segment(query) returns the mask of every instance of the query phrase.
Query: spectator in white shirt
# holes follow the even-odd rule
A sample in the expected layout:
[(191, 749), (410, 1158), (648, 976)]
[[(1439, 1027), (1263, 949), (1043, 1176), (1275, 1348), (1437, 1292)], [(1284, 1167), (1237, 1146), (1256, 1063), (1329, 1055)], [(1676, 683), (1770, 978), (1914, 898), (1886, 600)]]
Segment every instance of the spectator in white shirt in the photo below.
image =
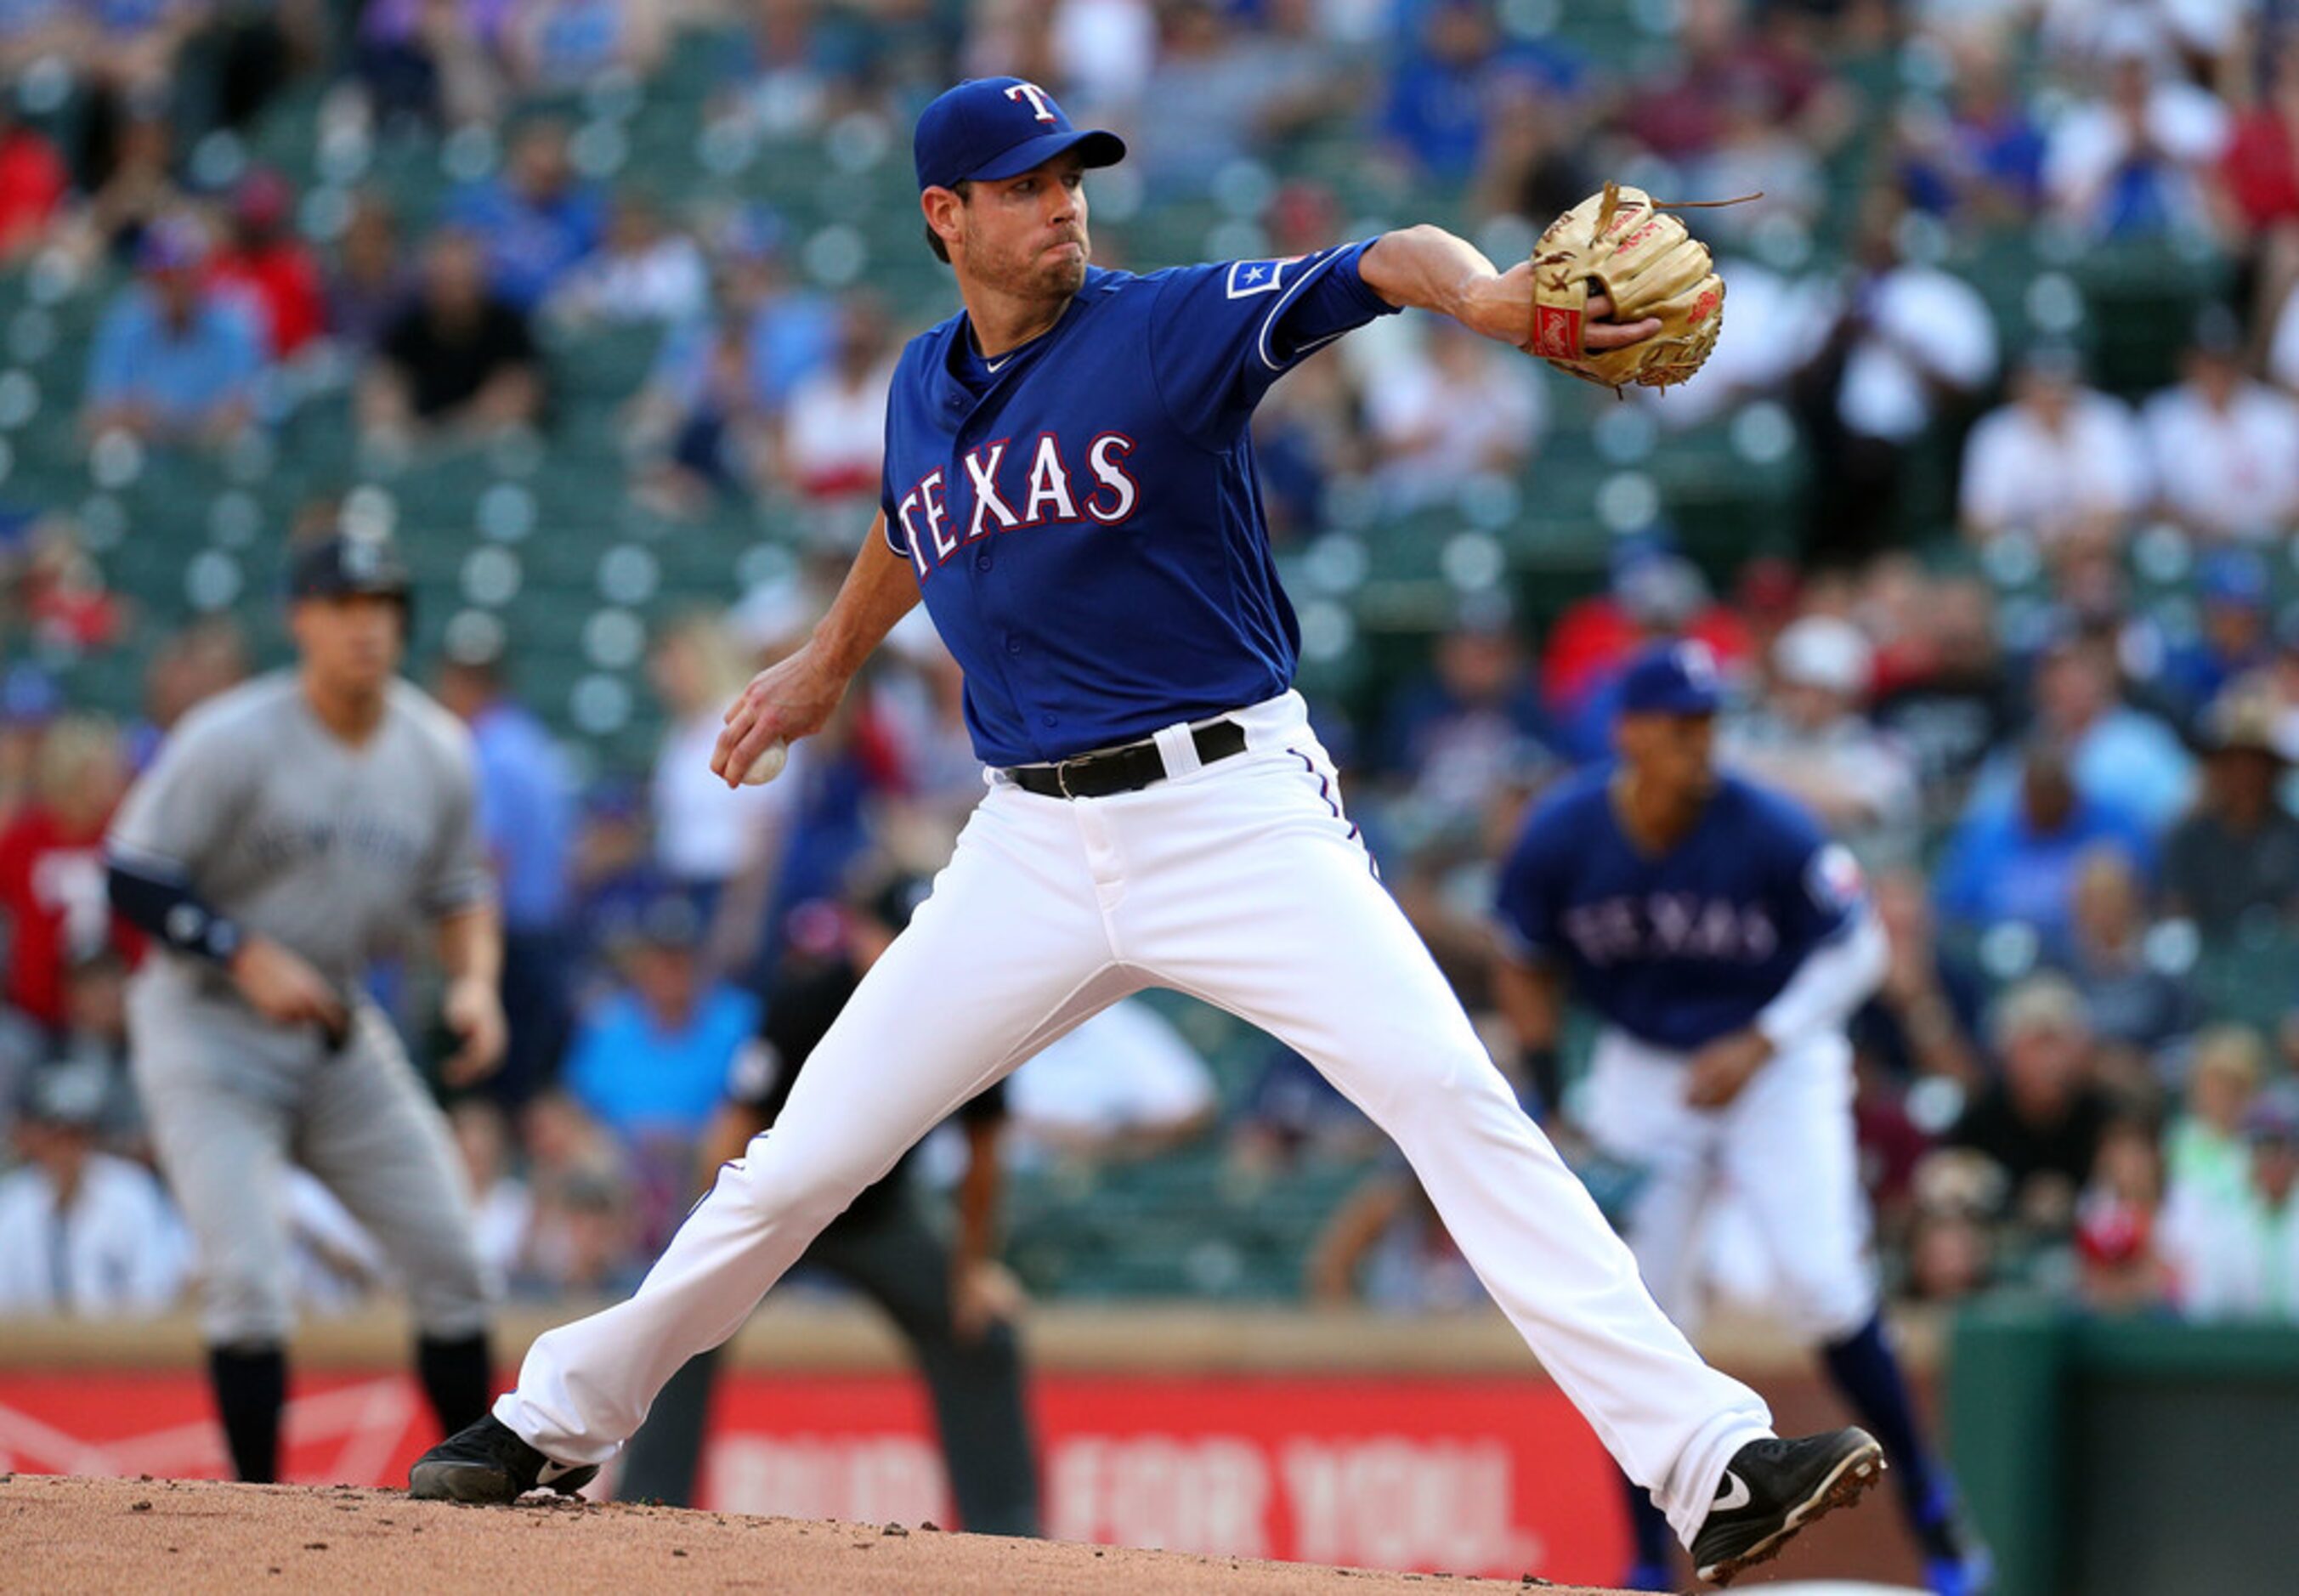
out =
[(1133, 112), (1158, 58), (1158, 24), (1155, 8), (1142, 0), (1057, 0), (1051, 15), (1050, 46), (1062, 79), (1062, 97), (1081, 117), (1125, 119)]
[[(1805, 295), (1772, 295), (1756, 308), (1772, 314), (1781, 348), (1796, 348), (1797, 379), (1789, 391), (1803, 422), (1814, 472), (1805, 553), (1856, 561), (1892, 543), (1905, 495), (1910, 459), (1935, 423), (1959, 416), (1996, 376), (2000, 358), (1997, 334), (1986, 302), (1969, 283), (1937, 267), (1901, 258), (1898, 223), (1904, 209), (1896, 195), (1881, 189), (1869, 195), (1855, 246), (1858, 268), (1830, 308), (1807, 307)], [(1735, 316), (1728, 313), (1722, 343), (1730, 343)]]
[(1861, 716), (1873, 683), (1873, 649), (1856, 625), (1837, 617), (1813, 614), (1790, 624), (1777, 637), (1771, 653), (1772, 687), (1755, 713), (1730, 720), (1723, 729), (1719, 754), (1729, 766), (1797, 798), (1872, 870), (1913, 861), (1921, 810), (1915, 770), (1910, 757)]
[(839, 499), (879, 493), (886, 405), (896, 355), (884, 313), (873, 303), (859, 299), (848, 302), (842, 315), (832, 359), (797, 383), (781, 420), (777, 450), (779, 472), (787, 486), (810, 500)]
[(1546, 421), (1546, 402), (1535, 369), (1447, 319), (1429, 320), (1422, 349), (1385, 364), (1366, 388), (1366, 414), (1381, 461), (1376, 475), (1391, 507), (1407, 510), (1451, 499), (1466, 479), (1487, 473), (1514, 476), (1533, 454)]
[(688, 235), (667, 228), (652, 200), (641, 191), (628, 190), (618, 195), (605, 239), (599, 252), (575, 267), (551, 295), (545, 308), (553, 318), (576, 325), (651, 323), (674, 327), (702, 314), (710, 297), (710, 269), (699, 245)]
[(1207, 1064), (1174, 1027), (1137, 997), (1115, 1004), (1032, 1058), (1008, 1076), (1009, 1148), (1017, 1168), (1064, 1158), (1092, 1162), (1137, 1160), (1172, 1149), (1195, 1138), (1211, 1124), (1218, 1104), (1216, 1085)]
[(95, 1318), (159, 1314), (177, 1301), (185, 1281), (187, 1256), (183, 1235), (155, 1179), (141, 1166), (95, 1150), (95, 1127), (104, 1108), (107, 1083), (101, 1071), (77, 1065), (48, 1068), (32, 1076), (16, 1129), (25, 1165), (0, 1180), (0, 1316), (52, 1315)]
[(2041, 0), (2040, 5), (2022, 0), (2018, 9), (2042, 12), (2037, 34), (2047, 60), (2076, 63), (2112, 57), (2118, 49), (2140, 50), (2166, 64), (2184, 61), (2197, 81), (2212, 81), (2213, 67), (2222, 56), (2244, 46), (2245, 16), (2260, 10), (2259, 0)]
[(2025, 530), (2047, 544), (2112, 538), (2145, 504), (2148, 492), (2145, 436), (2127, 406), (2081, 384), (2079, 358), (2065, 345), (2046, 345), (2029, 350), (2015, 376), (2011, 401), (1981, 419), (1969, 435), (1963, 458), (1960, 511), (1966, 535), (1982, 544), (2011, 531)]
[(2150, 398), (2143, 413), (2163, 512), (2202, 536), (2262, 541), (2290, 533), (2299, 523), (2299, 402), (2245, 376), (2243, 367), (2241, 330), (2231, 312), (2214, 305), (2201, 320), (2185, 359), (2183, 382)]
[(697, 614), (676, 620), (657, 639), (649, 664), (649, 676), (670, 719), (655, 762), (651, 791), (657, 864), (671, 882), (695, 900), (706, 918), (715, 914), (723, 888), (737, 875), (773, 852), (800, 784), (793, 778), (809, 755), (805, 744), (793, 751), (793, 769), (774, 784), (729, 789), (709, 769), (725, 703), (743, 684), (746, 673), (722, 625), (713, 617)]
[(2174, 1301), (2185, 1317), (2204, 1321), (2252, 1319), (2299, 1324), (2299, 1100), (2289, 1082), (2262, 1091), (2245, 1114), (2244, 1129), (2250, 1151), (2249, 1184), (2238, 1188), (2175, 1179), (2161, 1222), (2161, 1251), (2172, 1272)]
[(2075, 105), (2052, 128), (2045, 154), (2046, 196), (2054, 214), (2089, 238), (2111, 239), (2209, 234), (2212, 173), (2231, 136), (2228, 109), (2215, 96), (2161, 69), (2153, 26), (2141, 20), (2114, 28), (2104, 42), (2104, 95)]

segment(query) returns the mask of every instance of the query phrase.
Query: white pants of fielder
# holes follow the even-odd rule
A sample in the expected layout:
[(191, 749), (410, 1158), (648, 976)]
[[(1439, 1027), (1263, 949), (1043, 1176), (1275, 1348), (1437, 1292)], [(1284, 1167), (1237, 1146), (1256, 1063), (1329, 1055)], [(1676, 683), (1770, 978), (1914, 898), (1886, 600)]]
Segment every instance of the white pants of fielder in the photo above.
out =
[(952, 1109), (1110, 1002), (1150, 985), (1187, 992), (1260, 1027), (1301, 1052), (1397, 1142), (1490, 1293), (1629, 1475), (1652, 1489), (1681, 1537), (1697, 1531), (1732, 1452), (1770, 1432), (1770, 1412), (1754, 1391), (1706, 1366), (1643, 1287), (1632, 1256), (1515, 1099), (1426, 950), (1374, 875), (1297, 694), (1239, 711), (1248, 751), (1201, 767), (1183, 727), (1158, 735), (1169, 778), (1141, 792), (1096, 800), (1042, 798), (995, 780), (910, 926), (876, 964), (801, 1073), (776, 1126), (726, 1168), (630, 1301), (538, 1338), (495, 1416), (546, 1456), (567, 1465), (605, 1461), (640, 1426), (658, 1390), (689, 1357), (729, 1337), (824, 1226)]
[(1851, 1049), (1842, 1034), (1822, 1035), (1794, 1045), (1764, 1064), (1731, 1103), (1711, 1111), (1684, 1102), (1689, 1058), (1609, 1028), (1598, 1038), (1580, 1118), (1592, 1139), (1606, 1151), (1646, 1170), (1626, 1214), (1625, 1234), (1652, 1293), (1677, 1326), (1697, 1331), (1710, 1287), (1762, 1299), (1790, 1328), (1813, 1345), (1835, 1342), (1860, 1329), (1878, 1309), (1877, 1286), (1867, 1254), (1871, 1218), (1857, 1171)]

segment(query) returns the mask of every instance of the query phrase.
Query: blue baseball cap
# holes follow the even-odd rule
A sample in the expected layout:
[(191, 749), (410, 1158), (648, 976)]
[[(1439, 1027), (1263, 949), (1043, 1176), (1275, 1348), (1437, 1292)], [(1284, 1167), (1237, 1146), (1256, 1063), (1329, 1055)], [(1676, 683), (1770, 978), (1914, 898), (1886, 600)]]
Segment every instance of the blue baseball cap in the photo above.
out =
[(914, 133), (914, 161), (920, 192), (968, 179), (996, 180), (1018, 176), (1069, 150), (1077, 149), (1088, 168), (1115, 165), (1126, 154), (1124, 141), (1108, 130), (1075, 129), (1050, 94), (1038, 85), (1018, 78), (1000, 77), (967, 80), (939, 96), (921, 112)]
[(1647, 646), (1632, 659), (1622, 678), (1619, 703), (1620, 714), (1709, 715), (1715, 713), (1721, 703), (1719, 668), (1714, 653), (1704, 642), (1679, 640)]

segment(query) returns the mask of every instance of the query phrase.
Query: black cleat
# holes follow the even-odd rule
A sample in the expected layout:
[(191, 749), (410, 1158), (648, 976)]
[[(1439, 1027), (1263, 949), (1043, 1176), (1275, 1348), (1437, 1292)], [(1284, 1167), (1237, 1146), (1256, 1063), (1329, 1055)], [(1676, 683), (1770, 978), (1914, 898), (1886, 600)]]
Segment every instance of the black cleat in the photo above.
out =
[(1849, 1505), (1880, 1478), (1886, 1464), (1879, 1443), (1862, 1429), (1849, 1428), (1793, 1440), (1768, 1439), (1750, 1442), (1737, 1451), (1725, 1471), (1715, 1502), (1690, 1547), (1697, 1574), (1703, 1581), (1724, 1586), (1747, 1568), (1772, 1558), (1803, 1527), (1834, 1509)]
[(546, 1489), (571, 1497), (599, 1473), (598, 1465), (563, 1465), (553, 1462), (490, 1414), (432, 1448), (411, 1469), (410, 1492), (412, 1498), (475, 1503), (512, 1503), (532, 1490)]

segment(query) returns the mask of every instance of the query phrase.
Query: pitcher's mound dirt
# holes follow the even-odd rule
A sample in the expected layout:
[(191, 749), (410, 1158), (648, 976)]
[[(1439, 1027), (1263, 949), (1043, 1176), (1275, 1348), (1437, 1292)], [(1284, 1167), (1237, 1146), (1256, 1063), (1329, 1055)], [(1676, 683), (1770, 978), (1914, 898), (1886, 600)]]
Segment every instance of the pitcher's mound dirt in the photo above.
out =
[[(1523, 1584), (953, 1534), (910, 1525), (864, 1525), (755, 1517), (630, 1505), (543, 1501), (503, 1509), (424, 1502), (379, 1490), (20, 1475), (0, 1477), (0, 1587), (28, 1593), (151, 1589), (254, 1596), (286, 1591), (775, 1591), (836, 1596), (851, 1592), (1217, 1592), (1240, 1596), (1397, 1596), (1457, 1591), (1523, 1591)], [(1534, 1586), (1550, 1596), (1603, 1596), (1558, 1586)]]

